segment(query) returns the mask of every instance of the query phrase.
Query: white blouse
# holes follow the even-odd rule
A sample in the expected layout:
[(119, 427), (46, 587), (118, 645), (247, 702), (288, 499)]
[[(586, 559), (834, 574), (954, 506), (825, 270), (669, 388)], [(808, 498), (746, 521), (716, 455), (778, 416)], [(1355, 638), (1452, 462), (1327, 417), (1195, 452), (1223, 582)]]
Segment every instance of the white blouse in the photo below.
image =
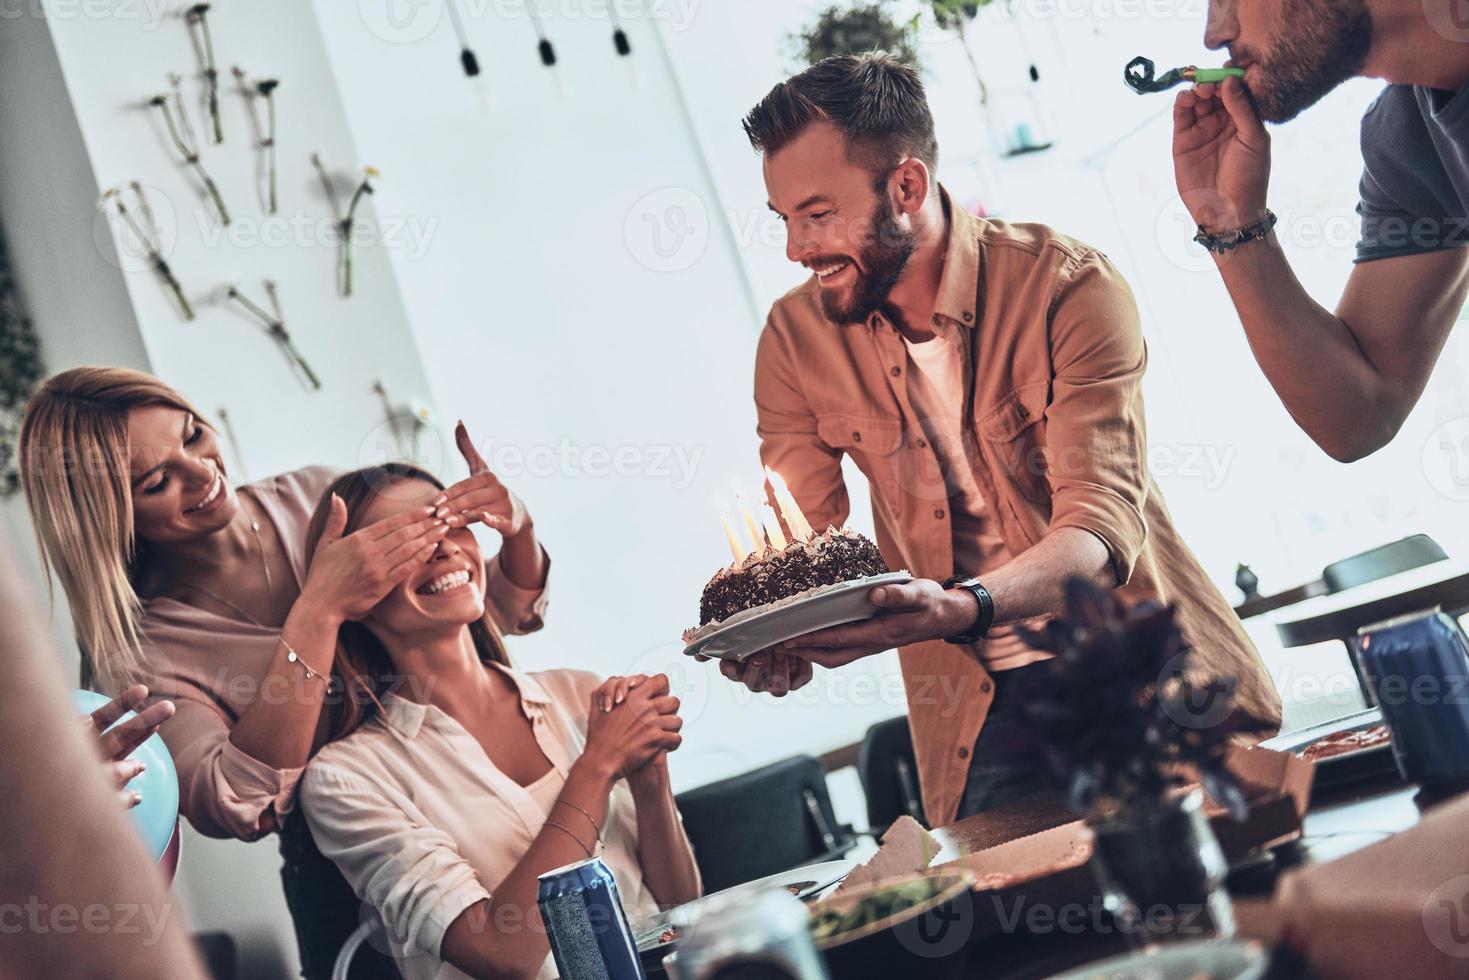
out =
[[(574, 760), (584, 751), (590, 696), (601, 680), (587, 671), (557, 670), (526, 674), (498, 666), (517, 686), (536, 739), (554, 770), (531, 787), (521, 786), (495, 766), (472, 735), (439, 708), (390, 695), (382, 701), (386, 711), (346, 738), (326, 745), (309, 764), (302, 780), (300, 802), (320, 850), (337, 863), (357, 894), (381, 914), (397, 965), (406, 980), (456, 980), (467, 976), (438, 957), (445, 931), (464, 910), (490, 895), (523, 857), (543, 825)], [(642, 881), (634, 800), (624, 780), (614, 787), (602, 834), (605, 844), (600, 854), (616, 878), (625, 911), (634, 924), (656, 913), (659, 906)], [(549, 954), (538, 976), (557, 976)]]

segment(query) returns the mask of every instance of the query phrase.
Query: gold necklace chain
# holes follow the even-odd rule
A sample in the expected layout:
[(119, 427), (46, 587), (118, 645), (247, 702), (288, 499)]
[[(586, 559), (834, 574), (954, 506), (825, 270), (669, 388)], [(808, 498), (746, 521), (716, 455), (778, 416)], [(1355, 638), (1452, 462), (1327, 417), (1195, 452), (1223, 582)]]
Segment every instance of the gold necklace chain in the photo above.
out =
[[(250, 516), (250, 526), (255, 538), (260, 562), (264, 575), (267, 591), (268, 608), (274, 609), (273, 584), (268, 562), (265, 556), (259, 521)], [(263, 629), (271, 629), (240, 607), (203, 586), (193, 582), (193, 588), (210, 598), (232, 610), (254, 625)], [(244, 510), (243, 496), (241, 496), (241, 506)]]

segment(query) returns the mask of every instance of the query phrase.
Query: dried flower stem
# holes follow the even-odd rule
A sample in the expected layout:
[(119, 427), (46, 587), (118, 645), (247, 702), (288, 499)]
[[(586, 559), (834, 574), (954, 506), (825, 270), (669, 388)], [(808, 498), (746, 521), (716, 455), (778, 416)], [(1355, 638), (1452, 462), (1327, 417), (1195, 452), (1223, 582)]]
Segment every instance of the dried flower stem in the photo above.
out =
[(353, 265), (352, 233), (355, 220), (355, 214), (362, 198), (366, 195), (375, 193), (370, 181), (376, 172), (370, 167), (366, 167), (361, 181), (355, 190), (351, 199), (346, 213), (341, 222), (343, 238), (343, 268), (342, 289), (344, 297), (352, 295)]
[(179, 282), (161, 252), (161, 243), (153, 217), (153, 212), (139, 183), (133, 182), (131, 186), (138, 200), (139, 213), (143, 220), (142, 227), (133, 217), (122, 198), (122, 192), (117, 189), (108, 191), (104, 197), (110, 197), (117, 212), (135, 238), (140, 242), (154, 270), (163, 281), (185, 321), (193, 321), (195, 314)]
[(184, 163), (192, 167), (211, 199), (223, 224), (228, 224), (231, 220), (228, 210), (216, 185), (202, 164), (174, 76), (175, 83), (172, 95), (174, 104), (171, 110), (169, 94), (159, 95), (150, 100), (150, 105), (158, 108), (163, 115), (170, 138)]
[(214, 144), (223, 143), (218, 94), (218, 73), (212, 43), (212, 39), (206, 15), (210, 5), (206, 3), (196, 4), (187, 11), (186, 19), (196, 50), (199, 54), (202, 70), (208, 86), (208, 109), (211, 120)]
[(227, 296), (251, 314), (280, 347), (305, 387), (309, 390), (320, 390), (322, 386), (318, 377), (295, 345), (280, 316), (280, 308), (275, 283), (267, 279), (265, 286), (272, 306), (276, 312), (275, 316), (265, 310), (233, 286), (228, 287)]
[[(244, 70), (238, 66), (233, 66), (232, 71), (236, 78), (245, 101), (253, 135), (257, 146), (263, 152), (267, 181), (267, 212), (271, 214), (278, 213), (278, 187), (276, 145), (276, 112), (273, 94), (280, 82), (276, 79), (263, 79), (251, 86)], [(262, 127), (255, 104), (256, 97), (264, 99), (267, 106), (267, 123)]]

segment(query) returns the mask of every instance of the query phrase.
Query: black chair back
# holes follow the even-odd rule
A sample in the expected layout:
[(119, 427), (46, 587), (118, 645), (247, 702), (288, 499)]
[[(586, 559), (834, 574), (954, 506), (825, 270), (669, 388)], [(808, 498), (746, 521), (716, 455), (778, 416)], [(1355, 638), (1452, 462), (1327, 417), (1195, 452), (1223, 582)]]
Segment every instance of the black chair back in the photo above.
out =
[(1333, 563), (1324, 569), (1322, 579), (1330, 593), (1334, 593), (1445, 559), (1448, 555), (1430, 536), (1417, 534)]
[(800, 755), (679, 794), (676, 801), (696, 857), (706, 894), (810, 863), (839, 858), (856, 843), (851, 827), (837, 824), (821, 764), (815, 756)]
[(861, 746), (857, 766), (859, 776), (866, 800), (869, 832), (879, 839), (899, 816), (907, 815), (927, 827), (920, 794), (916, 760), (908, 718), (901, 716), (874, 725), (868, 729)]

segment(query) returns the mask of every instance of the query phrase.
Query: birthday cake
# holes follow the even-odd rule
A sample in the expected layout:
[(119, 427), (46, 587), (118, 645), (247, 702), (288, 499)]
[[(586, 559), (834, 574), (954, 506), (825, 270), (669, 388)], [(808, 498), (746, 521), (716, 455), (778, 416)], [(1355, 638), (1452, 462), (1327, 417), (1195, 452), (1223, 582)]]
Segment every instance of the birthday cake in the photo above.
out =
[(700, 627), (686, 634), (686, 639), (747, 610), (792, 601), (838, 583), (888, 573), (890, 569), (873, 542), (855, 531), (828, 527), (824, 532), (791, 542), (778, 549), (770, 546), (718, 571), (704, 588), (700, 602)]

